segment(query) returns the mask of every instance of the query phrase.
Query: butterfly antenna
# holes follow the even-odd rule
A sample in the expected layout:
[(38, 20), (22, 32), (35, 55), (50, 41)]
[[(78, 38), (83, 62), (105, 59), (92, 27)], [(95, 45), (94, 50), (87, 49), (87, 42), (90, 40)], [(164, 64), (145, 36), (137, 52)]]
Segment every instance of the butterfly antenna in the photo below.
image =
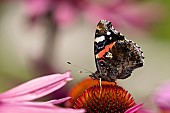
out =
[[(77, 65), (70, 63), (72, 62), (67, 62), (67, 64), (68, 64), (81, 69), (87, 71), (89, 73), (93, 73), (93, 72), (81, 67)], [(78, 71), (81, 73), (82, 73), (82, 71)]]

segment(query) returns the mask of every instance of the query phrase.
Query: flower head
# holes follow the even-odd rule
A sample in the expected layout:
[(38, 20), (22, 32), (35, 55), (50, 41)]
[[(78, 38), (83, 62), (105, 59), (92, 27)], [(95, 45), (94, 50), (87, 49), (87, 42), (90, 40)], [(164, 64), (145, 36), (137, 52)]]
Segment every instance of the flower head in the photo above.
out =
[(67, 81), (73, 80), (72, 79), (70, 76), (70, 72), (66, 72), (65, 74), (55, 74), (37, 78), (27, 82), (14, 88), (0, 94), (0, 109), (1, 113), (31, 113), (29, 112), (36, 113), (54, 113), (58, 112), (65, 113), (69, 112), (76, 113), (76, 112), (81, 113), (85, 111), (83, 110), (76, 110), (57, 107), (53, 104), (58, 104), (63, 102), (69, 99), (70, 97), (63, 98), (63, 99), (47, 101), (48, 102), (33, 102), (31, 101), (41, 97), (42, 97), (59, 89), (65, 85)]
[[(85, 90), (91, 87), (91, 85), (98, 85), (99, 83), (99, 81), (97, 80), (93, 80), (90, 78), (86, 78), (88, 79), (85, 79), (79, 83), (73, 88), (72, 89), (69, 94), (70, 97), (73, 97), (66, 102), (66, 106), (71, 107), (73, 107), (73, 105), (79, 96), (79, 95), (83, 93), (84, 91)], [(114, 82), (110, 82), (102, 81), (102, 84), (114, 84), (112, 85), (116, 84)]]
[(93, 112), (97, 111), (102, 112), (114, 112), (118, 111), (122, 113), (136, 104), (130, 94), (121, 87), (116, 85), (102, 85), (102, 89), (99, 85), (94, 85), (96, 86), (93, 86), (84, 91), (82, 95), (79, 97), (75, 103), (74, 108), (80, 109), (78, 108), (84, 108), (89, 112)]
[[(76, 98), (78, 99), (71, 101), (75, 103), (73, 103), (73, 107), (77, 109), (84, 108), (85, 108), (88, 113), (99, 112), (104, 112), (113, 113), (118, 112), (122, 113), (126, 111), (126, 113), (134, 113), (140, 108), (142, 104), (136, 105), (136, 104), (133, 98), (130, 93), (129, 93), (120, 86), (116, 85), (118, 84), (107, 82), (102, 82), (102, 86), (96, 83), (87, 89), (81, 94)], [(77, 92), (79, 92), (78, 89)], [(87, 83), (90, 84), (89, 82)], [(73, 96), (73, 91), (72, 94)], [(74, 95), (73, 98), (74, 100)], [(88, 81), (90, 80), (86, 80)], [(85, 82), (84, 80), (83, 82)], [(79, 85), (81, 84), (77, 84)], [(80, 87), (82, 86), (78, 86)], [(74, 91), (74, 88), (73, 89)]]

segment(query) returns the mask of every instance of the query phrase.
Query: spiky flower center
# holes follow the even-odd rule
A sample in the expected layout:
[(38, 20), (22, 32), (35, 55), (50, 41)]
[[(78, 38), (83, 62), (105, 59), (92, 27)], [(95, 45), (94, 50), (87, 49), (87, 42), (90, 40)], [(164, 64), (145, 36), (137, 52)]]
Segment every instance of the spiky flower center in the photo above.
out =
[(88, 113), (123, 113), (128, 109), (137, 104), (134, 101), (133, 97), (131, 97), (131, 95), (121, 87), (117, 85), (115, 85), (109, 84), (111, 85), (105, 84), (104, 86), (103, 84), (101, 88), (99, 85), (97, 85), (93, 86), (84, 91), (75, 102), (74, 107), (75, 108), (77, 109), (81, 108), (85, 108)]

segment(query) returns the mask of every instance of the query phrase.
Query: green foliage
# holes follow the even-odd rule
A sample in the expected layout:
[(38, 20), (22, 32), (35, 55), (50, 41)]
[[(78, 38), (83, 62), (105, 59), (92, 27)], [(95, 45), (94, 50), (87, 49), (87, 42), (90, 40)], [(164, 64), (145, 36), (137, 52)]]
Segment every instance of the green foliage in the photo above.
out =
[(154, 25), (152, 33), (153, 33), (153, 35), (156, 39), (170, 43), (170, 12), (169, 14), (170, 8), (170, 0), (159, 0), (159, 1), (163, 7), (164, 9), (163, 16), (165, 16), (160, 22)]

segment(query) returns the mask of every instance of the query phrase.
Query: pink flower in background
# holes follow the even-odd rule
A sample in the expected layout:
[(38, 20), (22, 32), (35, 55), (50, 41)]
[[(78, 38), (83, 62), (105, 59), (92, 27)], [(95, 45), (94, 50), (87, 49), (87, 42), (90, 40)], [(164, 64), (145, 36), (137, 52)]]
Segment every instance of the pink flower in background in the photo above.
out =
[(152, 110), (144, 108), (142, 108), (136, 113), (156, 113), (152, 111)]
[(66, 72), (65, 74), (55, 74), (37, 78), (27, 82), (14, 88), (0, 94), (0, 112), (3, 113), (69, 113), (83, 113), (84, 111), (83, 109), (79, 110), (67, 108), (63, 108), (55, 106), (54, 104), (58, 104), (63, 102), (69, 99), (71, 97), (68, 97), (56, 100), (53, 100), (45, 102), (33, 102), (31, 101), (41, 97), (42, 97), (59, 89), (65, 85), (67, 81), (73, 80), (72, 79), (70, 76), (70, 72)]
[(33, 18), (41, 17), (42, 16), (46, 13), (47, 13), (48, 10), (50, 5), (51, 0), (46, 1), (48, 0), (25, 0), (25, 6), (27, 10), (26, 10), (29, 15)]
[[(112, 0), (111, 2), (107, 1), (103, 3), (97, 3), (99, 4), (93, 3), (91, 3), (87, 8), (86, 17), (96, 22), (102, 18), (103, 19), (109, 20), (112, 21), (113, 25), (117, 27), (122, 27), (126, 25), (128, 25), (134, 27), (138, 27), (142, 28), (150, 26), (150, 24), (154, 22), (160, 18), (160, 7), (157, 7), (157, 5), (153, 3), (142, 3), (136, 0)], [(159, 12), (158, 10), (159, 8)]]
[(162, 85), (157, 89), (156, 90), (154, 93), (153, 97), (155, 97), (153, 99), (158, 108), (160, 108), (161, 112), (162, 113), (166, 112), (164, 113), (170, 113), (170, 81), (167, 82)]
[(30, 16), (31, 20), (40, 19), (38, 18), (44, 17), (50, 14), (51, 15), (52, 15), (54, 23), (56, 23), (58, 25), (62, 24), (63, 25), (67, 25), (71, 23), (76, 19), (76, 15), (83, 10), (86, 5), (88, 5), (88, 3), (84, 0), (79, 1), (77, 0), (24, 0), (24, 5), (26, 9), (27, 14)]
[(25, 7), (28, 15), (32, 18), (40, 18), (49, 14), (52, 14), (53, 18), (53, 22), (54, 20), (57, 25), (67, 25), (73, 22), (77, 17), (77, 15), (82, 16), (83, 16), (87, 19), (94, 21), (95, 23), (102, 19), (104, 19), (112, 21), (114, 25), (120, 27), (125, 25), (126, 24), (135, 27), (145, 28), (147, 27), (161, 16), (160, 15), (159, 11), (161, 10), (153, 3), (143, 3), (139, 1), (131, 0), (110, 0), (112, 1), (107, 0), (103, 2), (99, 0), (92, 1), (88, 0), (47, 0), (25, 0)]

